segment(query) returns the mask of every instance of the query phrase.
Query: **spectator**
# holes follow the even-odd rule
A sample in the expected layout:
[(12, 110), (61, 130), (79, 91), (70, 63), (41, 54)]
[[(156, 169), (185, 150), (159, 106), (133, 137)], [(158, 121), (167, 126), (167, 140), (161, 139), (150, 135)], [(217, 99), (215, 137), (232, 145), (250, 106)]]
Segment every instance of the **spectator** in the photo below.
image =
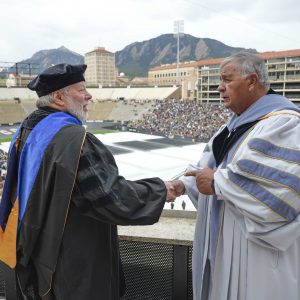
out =
[(147, 130), (151, 132), (162, 133), (169, 137), (179, 136), (182, 137), (188, 137), (195, 141), (199, 141), (203, 142), (208, 140), (219, 127), (225, 123), (231, 114), (227, 109), (225, 109), (220, 105), (213, 105), (209, 104), (205, 105), (201, 104), (196, 101), (182, 100), (156, 100), (156, 103), (152, 112), (145, 114), (143, 119), (134, 121), (128, 123), (128, 127), (132, 127), (141, 130)]

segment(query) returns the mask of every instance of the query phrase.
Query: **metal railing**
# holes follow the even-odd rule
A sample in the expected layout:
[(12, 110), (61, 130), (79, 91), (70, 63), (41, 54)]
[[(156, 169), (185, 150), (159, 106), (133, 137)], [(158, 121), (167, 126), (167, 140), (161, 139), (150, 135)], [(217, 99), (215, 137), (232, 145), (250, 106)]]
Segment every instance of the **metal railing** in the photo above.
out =
[[(190, 246), (145, 242), (136, 241), (120, 240), (120, 253), (124, 271), (126, 283), (126, 291), (121, 300), (190, 300), (193, 298), (192, 293), (192, 247)], [(17, 299), (16, 295), (15, 276), (14, 271), (10, 269), (3, 264), (0, 264), (0, 299), (13, 300)]]

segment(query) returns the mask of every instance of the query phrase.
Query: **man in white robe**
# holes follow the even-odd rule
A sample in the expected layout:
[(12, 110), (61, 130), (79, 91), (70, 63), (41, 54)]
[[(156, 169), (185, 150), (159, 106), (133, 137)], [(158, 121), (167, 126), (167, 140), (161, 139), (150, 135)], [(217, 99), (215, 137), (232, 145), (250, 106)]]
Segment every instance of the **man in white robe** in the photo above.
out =
[(225, 106), (233, 111), (234, 115), (225, 126), (221, 128), (208, 143), (200, 160), (193, 170), (187, 170), (186, 176), (173, 181), (169, 187), (175, 191), (177, 196), (187, 194), (197, 208), (197, 221), (193, 251), (193, 282), (194, 300), (214, 299), (219, 300), (300, 300), (300, 109), (289, 100), (269, 89), (268, 73), (263, 60), (255, 55), (247, 53), (239, 53), (224, 60), (221, 66), (221, 80), (219, 88)]

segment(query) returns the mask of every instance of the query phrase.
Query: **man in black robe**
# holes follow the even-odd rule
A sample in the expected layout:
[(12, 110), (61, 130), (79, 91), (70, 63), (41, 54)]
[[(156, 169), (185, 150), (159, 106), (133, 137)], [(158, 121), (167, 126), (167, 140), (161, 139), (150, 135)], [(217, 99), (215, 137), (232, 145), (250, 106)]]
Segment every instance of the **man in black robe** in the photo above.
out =
[[(14, 251), (0, 245), (0, 259), (15, 269), (18, 289), (20, 299), (77, 300), (118, 300), (124, 290), (124, 281), (119, 255), (117, 225), (149, 225), (158, 221), (167, 197), (167, 190), (164, 182), (158, 178), (151, 178), (134, 181), (129, 181), (120, 176), (113, 156), (103, 144), (93, 135), (85, 132), (82, 122), (86, 118), (88, 101), (92, 98), (86, 89), (83, 75), (87, 65), (71, 65), (61, 64), (46, 69), (28, 84), (28, 88), (38, 93), (37, 109), (24, 120), (15, 135), (10, 148), (8, 173), (1, 202), (0, 213), (1, 234), (8, 234), (14, 231), (7, 228), (14, 224), (16, 239)], [(17, 211), (18, 221), (13, 222), (13, 212)], [(15, 258), (10, 256), (12, 252), (16, 252)]]

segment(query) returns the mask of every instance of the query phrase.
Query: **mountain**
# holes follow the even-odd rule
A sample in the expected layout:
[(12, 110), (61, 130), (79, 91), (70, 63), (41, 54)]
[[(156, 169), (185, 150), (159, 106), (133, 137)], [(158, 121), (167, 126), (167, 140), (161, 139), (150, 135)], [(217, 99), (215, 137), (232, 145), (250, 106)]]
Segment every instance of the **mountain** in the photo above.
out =
[(74, 64), (84, 64), (84, 57), (81, 55), (70, 50), (63, 46), (56, 49), (42, 50), (37, 52), (30, 58), (19, 62), (9, 69), (9, 73), (20, 73), (29, 74), (27, 73), (36, 74), (47, 68), (53, 64), (65, 63)]
[[(165, 34), (158, 37), (146, 41), (133, 43), (127, 46), (123, 50), (115, 52), (116, 58), (116, 64), (119, 69), (119, 72), (124, 72), (128, 77), (141, 76), (147, 76), (147, 72), (149, 68), (162, 64), (177, 62), (177, 38), (175, 38), (173, 34)], [(207, 38), (198, 38), (188, 34), (184, 34), (180, 39), (180, 62), (186, 61), (225, 57), (240, 51), (245, 50), (257, 53), (256, 49), (248, 49), (237, 47), (230, 47), (216, 40)]]
[[(127, 46), (123, 50), (115, 52), (116, 60), (116, 65), (120, 71), (124, 73), (130, 78), (147, 76), (148, 69), (157, 65), (176, 62), (177, 58), (177, 38), (172, 34), (165, 34), (146, 41), (133, 43)], [(180, 39), (180, 62), (186, 61), (225, 57), (242, 50), (245, 50), (257, 53), (256, 49), (248, 49), (237, 47), (230, 47), (217, 40), (206, 38), (198, 38), (188, 34), (184, 34)], [(63, 63), (78, 64), (84, 63), (84, 57), (62, 46), (62, 47), (55, 49), (37, 51), (31, 58), (19, 62), (10, 68), (7, 72), (12, 73), (36, 74), (53, 64)], [(4, 73), (3, 70), (0, 75)]]

